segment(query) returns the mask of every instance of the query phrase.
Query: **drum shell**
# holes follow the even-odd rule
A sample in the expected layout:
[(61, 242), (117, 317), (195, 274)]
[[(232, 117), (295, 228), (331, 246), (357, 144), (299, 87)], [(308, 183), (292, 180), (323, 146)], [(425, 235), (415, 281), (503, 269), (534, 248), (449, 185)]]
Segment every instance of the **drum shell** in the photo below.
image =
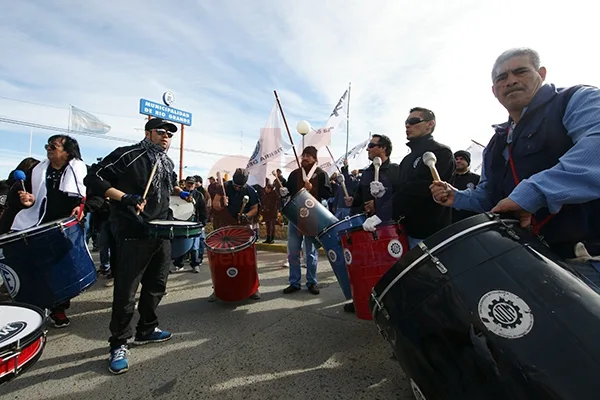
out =
[(303, 235), (312, 239), (313, 243), (319, 247), (322, 244), (315, 238), (326, 228), (339, 221), (334, 215), (315, 198), (303, 187), (299, 192), (294, 195), (282, 208), (282, 213), (288, 219), (289, 223), (298, 229)]
[(318, 241), (322, 243), (323, 247), (326, 252), (329, 262), (335, 274), (344, 295), (347, 300), (352, 299), (352, 292), (343, 250), (338, 233), (354, 227), (361, 227), (367, 217), (363, 214), (359, 214), (351, 217), (347, 217), (335, 223), (327, 228), (317, 236)]
[[(0, 302), (0, 307), (10, 307), (27, 308), (39, 314), (43, 322), (28, 335), (21, 340), (19, 344), (20, 350), (15, 342), (10, 342), (0, 339), (0, 385), (12, 380), (32, 367), (41, 357), (46, 345), (46, 315), (40, 308), (27, 304), (11, 302)], [(5, 330), (7, 321), (0, 322), (0, 329)], [(18, 352), (18, 357), (13, 356)]]
[(86, 244), (83, 229), (75, 218), (70, 218), (21, 232), (21, 239), (15, 240), (13, 235), (0, 235), (0, 248), (4, 258), (0, 258), (0, 269), (3, 275), (5, 284), (13, 300), (43, 308), (50, 309), (66, 301), (75, 297), (95, 283), (97, 279), (95, 266)]
[[(439, 266), (428, 256), (405, 273), (380, 301), (383, 311), (372, 301), (376, 323), (391, 345), (406, 374), (416, 381), (427, 399), (574, 399), (596, 399), (600, 388), (597, 376), (600, 371), (600, 296), (567, 270), (554, 255), (535, 238), (515, 227), (519, 240), (496, 225), (463, 237), (433, 253), (448, 272), (442, 273)], [(531, 310), (532, 328), (522, 336), (511, 338), (500, 336), (494, 328), (489, 328), (492, 314), (487, 307), (481, 307), (483, 297), (497, 291), (506, 292), (523, 300)], [(417, 247), (390, 269), (374, 289), (375, 297), (412, 263), (425, 253)], [(506, 329), (524, 329), (523, 320)], [(436, 241), (426, 239), (425, 244), (430, 248), (435, 247)]]
[(366, 320), (371, 320), (372, 316), (369, 302), (371, 291), (379, 280), (408, 249), (408, 239), (401, 224), (391, 222), (378, 225), (375, 232), (368, 232), (359, 227), (350, 229), (339, 233), (351, 286), (353, 300), (357, 317)]
[[(239, 248), (227, 249), (215, 249), (209, 245), (211, 235), (218, 231), (214, 231), (206, 237), (206, 246), (215, 296), (222, 301), (241, 301), (247, 299), (258, 290), (259, 282), (257, 267), (257, 257), (255, 244), (256, 238), (254, 237), (247, 243)], [(235, 227), (224, 227), (223, 229)]]

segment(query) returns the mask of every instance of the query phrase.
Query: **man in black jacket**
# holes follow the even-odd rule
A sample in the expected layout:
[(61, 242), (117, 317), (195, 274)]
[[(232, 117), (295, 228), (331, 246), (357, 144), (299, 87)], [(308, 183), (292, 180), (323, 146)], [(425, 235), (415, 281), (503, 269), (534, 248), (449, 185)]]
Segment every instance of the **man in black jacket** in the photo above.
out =
[[(434, 201), (429, 188), (433, 180), (430, 169), (422, 161), (423, 154), (427, 152), (433, 152), (437, 159), (436, 167), (442, 180), (450, 179), (455, 169), (455, 161), (450, 148), (435, 141), (432, 135), (436, 125), (435, 116), (431, 110), (419, 107), (412, 108), (405, 123), (407, 139), (410, 140), (407, 144), (411, 151), (401, 162), (399, 168), (399, 179), (393, 194), (393, 219), (397, 220), (403, 217), (402, 222), (406, 230), (410, 248), (414, 247), (420, 242), (451, 223), (452, 214), (450, 209), (445, 208)], [(375, 230), (375, 226), (382, 222), (378, 216), (374, 215), (367, 219), (364, 226), (364, 230)]]
[[(319, 201), (325, 200), (332, 196), (332, 191), (328, 174), (317, 166), (311, 178), (305, 180), (304, 176), (308, 175), (313, 166), (317, 163), (317, 149), (312, 146), (308, 146), (303, 151), (301, 157), (301, 168), (292, 171), (284, 187), (280, 188), (280, 194), (282, 198), (289, 196), (293, 196), (303, 188), (307, 190)], [(284, 289), (283, 294), (289, 294), (301, 290), (301, 275), (300, 254), (304, 237), (294, 225), (288, 224), (288, 260), (290, 268), (289, 277), (290, 285)], [(307, 269), (306, 273), (307, 287), (312, 294), (318, 295), (321, 292), (317, 286), (317, 272), (318, 250), (314, 245), (311, 240), (304, 240), (304, 247)], [(315, 232), (315, 237), (318, 233), (319, 232)]]
[[(468, 151), (460, 150), (454, 153), (456, 168), (455, 172), (450, 183), (454, 187), (459, 190), (474, 189), (478, 184), (480, 180), (480, 175), (470, 172), (469, 168), (471, 161), (471, 155)], [(452, 209), (452, 224), (476, 214), (478, 214), (472, 211)]]
[[(136, 328), (135, 345), (167, 341), (172, 337), (171, 333), (159, 329), (156, 310), (166, 290), (171, 258), (171, 248), (169, 239), (150, 238), (146, 225), (147, 221), (173, 219), (169, 204), (171, 193), (180, 194), (173, 162), (167, 155), (173, 134), (178, 128), (173, 124), (158, 118), (149, 120), (145, 126), (145, 138), (140, 143), (130, 146), (117, 148), (99, 163), (92, 166), (85, 180), (86, 186), (97, 196), (108, 197), (111, 201), (111, 212), (110, 221), (115, 238), (118, 261), (114, 273), (114, 289), (110, 330), (110, 371), (116, 375), (128, 371), (127, 340), (133, 336), (131, 325), (134, 313), (135, 294), (141, 282), (142, 286), (138, 307), (140, 318)], [(154, 166), (156, 170), (146, 197), (142, 197)]]

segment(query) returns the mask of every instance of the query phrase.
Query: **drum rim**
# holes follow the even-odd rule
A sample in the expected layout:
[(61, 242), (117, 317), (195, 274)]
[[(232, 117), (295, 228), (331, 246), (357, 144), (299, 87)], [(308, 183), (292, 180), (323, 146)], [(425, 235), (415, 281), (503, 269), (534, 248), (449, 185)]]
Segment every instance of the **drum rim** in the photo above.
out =
[(73, 217), (69, 217), (48, 222), (28, 228), (23, 230), (10, 232), (0, 235), (0, 248), (3, 244), (12, 242), (16, 239), (20, 239), (24, 235), (32, 237), (63, 226), (70, 228), (72, 223), (77, 221), (77, 217), (71, 216)]
[[(236, 252), (242, 250), (244, 250), (250, 247), (255, 243), (257, 239), (253, 229), (252, 229), (247, 226), (238, 225), (240, 226), (232, 225), (228, 225), (214, 230), (207, 235), (205, 239), (205, 246), (211, 251), (215, 253), (219, 253), (223, 254)], [(246, 230), (251, 233), (251, 237), (248, 241), (241, 245), (225, 249), (218, 249), (213, 247), (208, 244), (209, 238), (217, 233), (226, 229), (232, 229), (230, 228), (242, 229)]]
[[(318, 239), (329, 232), (329, 231), (333, 229), (338, 225), (342, 223), (350, 221), (352, 219), (358, 219), (362, 216), (366, 219), (367, 218), (365, 213), (362, 213), (347, 217), (332, 224), (326, 228), (320, 233), (317, 235), (317, 239)], [(351, 229), (360, 228), (362, 229), (362, 226), (358, 226), (354, 227), (346, 228), (342, 230), (337, 234)]]
[[(348, 233), (352, 233), (356, 231), (363, 230), (362, 226), (355, 226), (357, 227), (353, 227), (346, 229), (343, 230), (337, 233), (340, 235)], [(381, 223), (376, 226), (376, 228), (382, 226), (398, 225), (399, 227), (403, 228), (403, 226), (400, 221), (387, 221)], [(373, 232), (368, 232), (371, 233)]]
[[(492, 220), (482, 222), (454, 234), (432, 247), (427, 249), (427, 252), (422, 254), (401, 272), (382, 290), (381, 294), (378, 295), (374, 287), (371, 293), (371, 298), (375, 300), (375, 303), (372, 309), (373, 319), (376, 316), (378, 305), (382, 304), (383, 299), (395, 284), (403, 277), (426, 258), (445, 247), (450, 243), (455, 240), (491, 225), (496, 225), (510, 223), (519, 223), (519, 221), (514, 219), (490, 219)], [(422, 249), (421, 245), (417, 246)]]
[(36, 306), (24, 303), (18, 302), (0, 302), (0, 306), (6, 306), (13, 307), (26, 308), (31, 310), (37, 313), (41, 316), (42, 323), (31, 332), (22, 339), (20, 341), (16, 341), (9, 343), (4, 346), (0, 345), (0, 354), (3, 354), (7, 351), (9, 351), (15, 347), (20, 343), (22, 347), (25, 346), (29, 346), (41, 337), (45, 335), (47, 321), (48, 317), (46, 312), (40, 308)]
[[(151, 226), (153, 228), (158, 228), (156, 227), (163, 228), (173, 229), (182, 228), (202, 228), (203, 224), (200, 222), (189, 221), (183, 220), (173, 219), (175, 220), (163, 220), (155, 219), (157, 220), (147, 221), (146, 224)], [(156, 221), (172, 221), (185, 222), (185, 224), (171, 224), (173, 225), (165, 224), (161, 224), (153, 223)]]

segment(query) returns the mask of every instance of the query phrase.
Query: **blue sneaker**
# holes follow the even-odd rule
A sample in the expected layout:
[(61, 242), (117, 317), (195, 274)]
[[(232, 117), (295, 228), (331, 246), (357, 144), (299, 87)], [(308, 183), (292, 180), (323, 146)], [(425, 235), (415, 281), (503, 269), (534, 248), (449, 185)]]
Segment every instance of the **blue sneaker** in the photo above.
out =
[(142, 345), (150, 343), (156, 343), (163, 342), (169, 340), (173, 335), (169, 332), (160, 330), (159, 328), (155, 328), (153, 332), (147, 335), (143, 336), (136, 334), (134, 344), (138, 345)]
[(109, 367), (109, 371), (114, 374), (120, 374), (124, 373), (128, 371), (128, 362), (127, 355), (130, 353), (126, 345), (122, 345), (119, 347), (113, 348), (110, 350)]

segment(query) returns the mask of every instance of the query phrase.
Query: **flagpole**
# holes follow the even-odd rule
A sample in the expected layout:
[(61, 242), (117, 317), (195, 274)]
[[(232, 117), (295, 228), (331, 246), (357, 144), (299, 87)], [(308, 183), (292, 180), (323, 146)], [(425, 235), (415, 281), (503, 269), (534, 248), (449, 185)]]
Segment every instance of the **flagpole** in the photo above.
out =
[(29, 149), (29, 157), (31, 157), (32, 149), (32, 133), (33, 129), (31, 128), (30, 127)]
[(69, 115), (67, 132), (70, 133), (71, 127), (71, 116), (72, 106), (70, 103), (69, 110)]
[(274, 94), (285, 126), (295, 157), (295, 158), (297, 162), (298, 168), (301, 168), (300, 162), (296, 151), (290, 131), (283, 110), (277, 93), (274, 89)]
[(349, 110), (350, 98), (351, 82), (349, 82), (348, 94), (347, 109), (346, 116), (347, 114), (347, 122), (346, 131), (347, 129), (346, 135), (347, 133), (346, 142), (346, 151), (345, 153), (347, 158), (348, 151), (349, 139)]
[(471, 140), (472, 142), (478, 145), (483, 148), (485, 148), (485, 147), (484, 145), (479, 143), (476, 141), (472, 139)]

